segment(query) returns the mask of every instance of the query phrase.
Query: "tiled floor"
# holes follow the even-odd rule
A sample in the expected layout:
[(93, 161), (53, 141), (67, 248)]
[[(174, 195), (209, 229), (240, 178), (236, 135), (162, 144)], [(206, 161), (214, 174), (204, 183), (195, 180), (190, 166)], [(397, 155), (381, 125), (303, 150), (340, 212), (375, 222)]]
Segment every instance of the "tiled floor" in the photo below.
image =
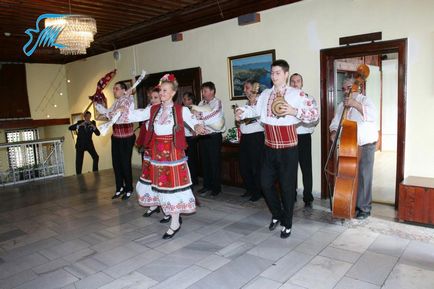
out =
[(184, 216), (181, 231), (171, 240), (165, 241), (160, 238), (168, 227), (158, 222), (162, 215), (143, 218), (144, 209), (139, 207), (134, 197), (128, 201), (111, 200), (114, 179), (110, 170), (94, 175), (90, 173), (82, 176), (50, 180), (12, 187), (0, 188), (0, 288), (40, 289), (63, 288), (67, 289), (164, 288), (293, 288), (370, 288), (411, 289), (434, 288), (434, 229), (394, 222), (394, 210), (389, 207), (374, 206), (374, 216), (365, 221), (351, 221), (342, 223), (331, 219), (327, 201), (316, 199), (313, 211), (304, 211), (302, 202), (297, 202), (292, 235), (287, 239), (280, 239), (278, 230), (270, 232), (267, 227), (270, 217), (264, 202), (250, 203), (239, 197), (244, 191), (224, 186), (223, 194), (215, 198), (201, 198), (202, 205), (194, 215)]

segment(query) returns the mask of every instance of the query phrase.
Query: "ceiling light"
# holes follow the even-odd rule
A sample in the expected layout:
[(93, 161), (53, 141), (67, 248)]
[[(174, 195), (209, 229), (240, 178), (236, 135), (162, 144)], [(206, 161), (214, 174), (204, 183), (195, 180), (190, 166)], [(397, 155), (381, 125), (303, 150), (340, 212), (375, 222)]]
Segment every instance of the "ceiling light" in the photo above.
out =
[(69, 55), (86, 54), (86, 48), (90, 47), (90, 43), (94, 41), (94, 36), (97, 32), (96, 23), (95, 19), (88, 16), (82, 15), (65, 15), (64, 17), (54, 18), (49, 18), (45, 19), (45, 27), (56, 26), (60, 26), (64, 27), (56, 40), (56, 43), (62, 44), (66, 47), (60, 48), (60, 54)]

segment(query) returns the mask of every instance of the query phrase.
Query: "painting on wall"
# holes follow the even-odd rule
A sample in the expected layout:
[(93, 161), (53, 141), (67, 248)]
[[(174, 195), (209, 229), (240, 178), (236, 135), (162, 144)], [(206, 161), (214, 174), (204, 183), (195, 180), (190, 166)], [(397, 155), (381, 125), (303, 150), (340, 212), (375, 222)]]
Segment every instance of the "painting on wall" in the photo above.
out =
[[(74, 124), (76, 124), (78, 121), (83, 120), (83, 113), (75, 113), (71, 114), (71, 125)], [(73, 131), (73, 134), (76, 135), (76, 131), (77, 130)]]
[(260, 85), (260, 91), (265, 89), (271, 87), (271, 65), (275, 58), (275, 50), (266, 50), (268, 51), (263, 51), (247, 54), (230, 57), (228, 59), (229, 82), (230, 96), (230, 100), (235, 100), (246, 99), (243, 90), (243, 84), (248, 79), (256, 80)]

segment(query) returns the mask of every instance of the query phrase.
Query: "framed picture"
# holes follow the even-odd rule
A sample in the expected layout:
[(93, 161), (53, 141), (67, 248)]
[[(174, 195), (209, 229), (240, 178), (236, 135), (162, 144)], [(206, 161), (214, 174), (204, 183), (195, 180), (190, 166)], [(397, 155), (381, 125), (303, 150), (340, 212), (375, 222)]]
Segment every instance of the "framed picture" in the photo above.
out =
[(260, 85), (260, 91), (265, 89), (271, 87), (271, 79), (270, 75), (271, 71), (271, 65), (275, 58), (275, 50), (269, 50), (230, 57), (228, 57), (229, 83), (230, 95), (231, 100), (235, 100), (246, 99), (243, 90), (243, 84), (248, 79), (252, 79), (258, 81)]
[[(78, 121), (83, 119), (83, 113), (74, 113), (72, 114), (71, 115), (71, 125), (76, 124)], [(75, 135), (78, 133), (75, 131), (72, 133)]]

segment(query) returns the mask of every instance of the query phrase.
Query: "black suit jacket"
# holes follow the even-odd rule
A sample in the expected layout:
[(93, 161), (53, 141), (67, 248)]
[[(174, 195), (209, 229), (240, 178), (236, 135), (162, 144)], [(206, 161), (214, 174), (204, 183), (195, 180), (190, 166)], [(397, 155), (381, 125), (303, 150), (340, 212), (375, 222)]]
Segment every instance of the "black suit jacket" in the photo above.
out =
[[(100, 135), (100, 131), (96, 128), (96, 122), (94, 121), (89, 122), (91, 123), (87, 123), (83, 120), (81, 120), (74, 124), (69, 127), (69, 130), (74, 131), (72, 130), (77, 130), (77, 135), (78, 135), (76, 144), (76, 148), (84, 149), (88, 148), (93, 147), (92, 134), (94, 133), (98, 136)], [(95, 126), (95, 130), (91, 125), (89, 124), (93, 124)]]

